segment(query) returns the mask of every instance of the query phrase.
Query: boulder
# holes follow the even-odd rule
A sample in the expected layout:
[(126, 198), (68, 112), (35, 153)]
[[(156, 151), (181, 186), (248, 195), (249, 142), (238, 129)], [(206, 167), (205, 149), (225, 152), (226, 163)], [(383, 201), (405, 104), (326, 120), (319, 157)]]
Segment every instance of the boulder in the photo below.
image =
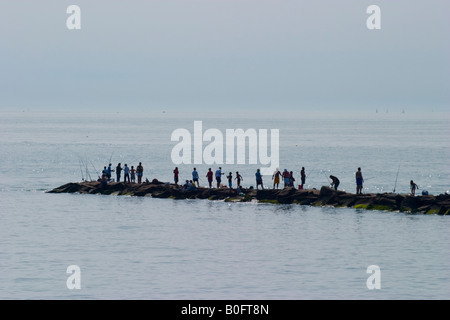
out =
[(325, 186), (318, 190), (314, 189), (308, 190), (298, 190), (292, 187), (281, 189), (242, 189), (239, 195), (236, 189), (224, 188), (217, 189), (197, 188), (191, 191), (183, 191), (180, 187), (172, 184), (156, 181), (140, 184), (134, 184), (119, 182), (115, 182), (104, 185), (98, 181), (75, 183), (68, 183), (47, 192), (52, 193), (74, 193), (141, 196), (151, 196), (157, 198), (188, 199), (200, 199), (221, 200), (237, 202), (255, 201), (287, 204), (294, 203), (302, 205), (325, 205), (339, 207), (351, 207), (363, 209), (415, 212), (431, 214), (449, 215), (450, 211), (450, 195), (442, 194), (437, 196), (429, 195), (418, 196), (402, 195), (390, 193), (358, 195), (335, 190)]

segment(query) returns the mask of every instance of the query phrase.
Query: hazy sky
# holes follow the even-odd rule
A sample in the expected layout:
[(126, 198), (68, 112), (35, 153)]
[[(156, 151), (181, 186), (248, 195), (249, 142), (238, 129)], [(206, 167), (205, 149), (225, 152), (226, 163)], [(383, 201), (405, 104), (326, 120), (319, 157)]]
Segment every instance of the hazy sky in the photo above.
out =
[[(0, 110), (83, 109), (100, 110), (221, 110), (225, 107), (250, 110), (300, 110), (321, 109), (428, 108), (448, 110), (450, 98), (450, 37), (450, 0), (417, 1), (409, 0), (384, 1), (342, 0), (311, 1), (259, 0), (184, 0), (70, 1), (56, 0), (24, 1), (0, 0)], [(81, 30), (70, 30), (66, 27), (67, 7), (76, 3), (81, 9)], [(381, 30), (368, 30), (366, 8), (373, 3), (381, 7)]]

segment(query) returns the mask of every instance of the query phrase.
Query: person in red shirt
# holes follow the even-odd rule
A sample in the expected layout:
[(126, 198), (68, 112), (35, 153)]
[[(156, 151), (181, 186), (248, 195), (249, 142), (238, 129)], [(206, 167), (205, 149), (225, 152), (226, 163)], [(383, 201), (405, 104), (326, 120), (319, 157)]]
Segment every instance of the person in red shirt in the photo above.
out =
[(212, 170), (210, 169), (212, 168), (209, 168), (207, 173), (206, 176), (208, 180), (210, 190), (212, 188), (213, 174)]
[(174, 175), (174, 179), (175, 185), (179, 186), (178, 185), (179, 177), (179, 172), (178, 167), (174, 167), (176, 168), (173, 170)]

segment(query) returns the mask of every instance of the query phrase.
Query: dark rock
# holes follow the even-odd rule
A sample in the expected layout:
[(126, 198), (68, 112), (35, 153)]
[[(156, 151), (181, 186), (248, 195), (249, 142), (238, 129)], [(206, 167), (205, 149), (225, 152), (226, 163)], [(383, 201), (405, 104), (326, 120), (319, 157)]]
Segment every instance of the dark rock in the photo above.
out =
[(319, 191), (315, 189), (307, 190), (298, 190), (292, 187), (281, 189), (242, 189), (239, 195), (236, 189), (224, 188), (217, 189), (197, 188), (191, 191), (184, 191), (181, 187), (172, 184), (156, 181), (140, 184), (120, 183), (109, 183), (105, 185), (99, 182), (68, 183), (47, 192), (50, 193), (70, 193), (127, 195), (136, 196), (151, 196), (157, 198), (186, 199), (201, 199), (220, 200), (238, 202), (246, 202), (254, 200), (262, 202), (289, 204), (294, 203), (304, 205), (325, 205), (339, 207), (352, 207), (364, 209), (416, 212), (445, 215), (450, 213), (450, 195), (444, 194), (436, 196), (428, 195), (413, 197), (409, 195), (402, 195), (390, 193), (376, 194), (366, 194), (358, 195), (335, 190), (325, 186)]

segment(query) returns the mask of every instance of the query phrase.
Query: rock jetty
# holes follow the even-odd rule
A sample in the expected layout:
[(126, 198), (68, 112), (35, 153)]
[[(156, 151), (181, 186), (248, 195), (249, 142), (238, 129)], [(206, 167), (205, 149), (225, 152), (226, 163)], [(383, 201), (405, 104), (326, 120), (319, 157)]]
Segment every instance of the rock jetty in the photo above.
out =
[(325, 186), (320, 189), (300, 190), (293, 188), (255, 190), (257, 189), (242, 189), (240, 194), (234, 189), (225, 188), (211, 189), (201, 187), (191, 191), (185, 191), (177, 185), (157, 181), (140, 184), (115, 182), (104, 185), (100, 182), (90, 182), (68, 183), (47, 192), (52, 193), (70, 193), (116, 195), (145, 196), (156, 198), (181, 199), (199, 199), (220, 200), (230, 202), (247, 202), (254, 201), (262, 203), (285, 204), (295, 204), (317, 206), (345, 207), (361, 209), (393, 211), (430, 214), (447, 215), (450, 210), (450, 194), (413, 196), (393, 193), (364, 194), (360, 195), (335, 190)]

